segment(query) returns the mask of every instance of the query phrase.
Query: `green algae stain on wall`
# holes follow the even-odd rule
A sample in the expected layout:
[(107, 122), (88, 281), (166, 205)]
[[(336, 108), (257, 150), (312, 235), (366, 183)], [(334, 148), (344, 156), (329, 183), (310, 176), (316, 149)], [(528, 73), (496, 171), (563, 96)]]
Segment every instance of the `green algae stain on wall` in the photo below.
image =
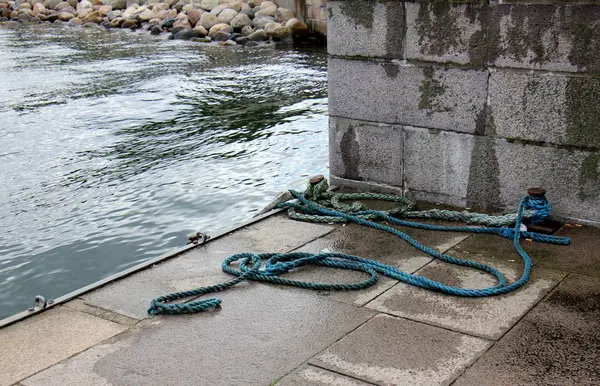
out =
[(416, 29), (419, 36), (419, 44), (421, 52), (434, 55), (443, 55), (460, 45), (459, 37), (460, 31), (457, 21), (457, 15), (451, 12), (452, 5), (446, 1), (428, 1), (420, 4), (416, 21)]
[(424, 0), (419, 2), (415, 23), (420, 53), (425, 55), (442, 56), (465, 51), (469, 53), (471, 65), (484, 66), (495, 63), (498, 59), (505, 59), (541, 68), (568, 60), (579, 72), (600, 72), (600, 61), (597, 56), (600, 51), (600, 7), (592, 7), (584, 5), (570, 5), (563, 2), (551, 2), (547, 4), (491, 4), (487, 2), (467, 1), (463, 2), (451, 1)]
[(446, 112), (450, 110), (449, 108), (442, 107), (438, 99), (438, 97), (442, 95), (447, 91), (448, 87), (439, 80), (435, 78), (435, 71), (433, 67), (424, 67), (423, 72), (424, 78), (419, 86), (420, 96), (418, 108), (422, 110), (430, 110), (426, 113), (430, 115), (435, 112)]
[(600, 71), (600, 60), (597, 53), (600, 52), (600, 20), (598, 17), (598, 12), (590, 12), (589, 8), (583, 7), (573, 7), (571, 11), (571, 15), (567, 20), (563, 29), (569, 37), (571, 41), (571, 47), (568, 58), (571, 64), (583, 71), (596, 72)]
[[(547, 61), (549, 57), (558, 46), (558, 34), (553, 33), (554, 19), (556, 11), (554, 7), (535, 5), (535, 12), (532, 12), (530, 7), (512, 7), (506, 16), (511, 21), (506, 32), (506, 53), (519, 62), (528, 58), (532, 52), (533, 56), (530, 60), (530, 64), (534, 64), (541, 65)], [(544, 41), (548, 39), (549, 37), (550, 41)]]
[[(494, 62), (501, 56), (507, 54), (505, 46), (502, 41), (503, 33), (500, 25), (503, 18), (511, 12), (511, 6), (492, 6), (483, 1), (465, 1), (461, 2), (443, 1), (422, 1), (420, 5), (416, 21), (416, 28), (419, 38), (420, 53), (437, 56), (450, 55), (454, 52), (468, 51), (470, 65), (482, 67)], [(518, 48), (518, 53), (525, 52), (529, 48)], [(472, 31), (465, 30), (465, 24), (470, 26)]]
[(473, 33), (469, 39), (468, 46), (468, 50), (471, 64), (482, 67), (486, 66), (494, 61), (500, 56), (501, 48), (501, 36), (500, 19), (496, 13), (496, 8), (485, 5), (479, 6), (471, 6), (466, 8), (466, 14), (471, 24), (477, 24), (480, 28)]
[[(460, 52), (466, 43), (470, 49), (473, 43), (472, 39), (467, 42), (463, 41), (464, 39), (462, 35), (464, 28), (459, 19), (464, 12), (472, 24), (479, 19), (479, 13), (483, 10), (488, 9), (484, 1), (462, 1), (430, 0), (428, 1), (421, 1), (415, 22), (415, 26), (419, 39), (419, 45), (421, 53), (429, 55), (442, 56), (456, 51)], [(485, 46), (485, 42), (483, 32), (479, 31), (475, 39), (480, 40), (474, 45), (477, 47)]]
[(342, 14), (350, 19), (359, 25), (366, 29), (372, 29), (374, 21), (374, 10), (375, 6), (379, 1), (348, 0), (347, 0), (341, 1), (340, 7)]

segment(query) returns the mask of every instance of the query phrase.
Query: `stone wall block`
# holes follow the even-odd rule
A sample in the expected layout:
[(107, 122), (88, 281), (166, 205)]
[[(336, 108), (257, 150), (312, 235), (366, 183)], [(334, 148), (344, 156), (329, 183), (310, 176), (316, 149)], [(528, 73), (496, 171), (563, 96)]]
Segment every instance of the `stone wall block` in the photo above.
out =
[(404, 180), (405, 188), (410, 191), (418, 191), (448, 195), (460, 198), (466, 198), (468, 185), (471, 160), (475, 140), (475, 136), (441, 131), (432, 131), (420, 128), (405, 127)]
[(600, 152), (526, 144), (495, 138), (417, 128), (405, 127), (404, 152), (404, 185), (406, 190), (414, 192), (416, 197), (421, 197), (420, 192), (435, 197), (436, 201), (452, 203), (462, 200), (473, 207), (505, 208), (516, 208), (528, 188), (540, 186), (547, 189), (554, 215), (582, 220), (596, 224), (600, 222)]
[(407, 24), (406, 41), (406, 59), (456, 63), (477, 67), (489, 65), (495, 66), (559, 71), (595, 73), (600, 71), (600, 20), (600, 7), (583, 4), (560, 5), (550, 4), (454, 4), (450, 2), (422, 2), (418, 3), (405, 3)]
[(545, 142), (555, 144), (600, 149), (600, 109), (598, 105), (600, 98), (600, 79), (591, 77), (571, 76), (564, 76), (560, 74), (524, 73), (497, 71), (491, 75), (489, 89), (490, 98), (491, 130), (500, 137)]
[(499, 166), (500, 200), (504, 205), (515, 207), (523, 195), (529, 187), (540, 186), (548, 190), (547, 196), (553, 207), (553, 215), (587, 221), (600, 225), (600, 167), (600, 152), (594, 152), (517, 143), (503, 140), (496, 140), (495, 152)]
[(367, 2), (360, 0), (340, 0), (336, 1), (329, 1), (328, 6), (329, 17), (328, 22), (328, 52), (333, 55), (346, 56), (379, 57), (379, 58), (398, 59), (402, 58), (403, 54), (404, 24), (404, 8), (401, 2), (391, 0), (387, 1)]
[(477, 48), (469, 46), (476, 43), (478, 48), (484, 42), (477, 42), (477, 38), (483, 40), (482, 26), (478, 18), (468, 17), (482, 12), (483, 7), (475, 5), (453, 5), (449, 2), (424, 2), (422, 3), (405, 3), (407, 28), (406, 33), (406, 58), (408, 59), (437, 62), (448, 62), (462, 64), (470, 64), (474, 66), (482, 66), (485, 60)]
[(358, 181), (370, 181), (389, 185), (402, 186), (403, 135), (402, 127), (384, 124), (376, 124), (348, 119), (331, 117), (329, 133), (330, 173), (335, 176)]
[(449, 68), (438, 68), (430, 66), (410, 65), (330, 58), (328, 70), (329, 88), (329, 112), (333, 116), (358, 119), (377, 122), (425, 127), (461, 132), (474, 133), (484, 130), (488, 72), (484, 71)]

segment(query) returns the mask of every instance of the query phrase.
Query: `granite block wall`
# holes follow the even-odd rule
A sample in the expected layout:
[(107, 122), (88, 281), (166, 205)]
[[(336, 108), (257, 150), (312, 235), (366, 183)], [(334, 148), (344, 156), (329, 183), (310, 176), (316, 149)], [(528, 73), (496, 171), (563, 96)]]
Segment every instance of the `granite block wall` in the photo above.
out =
[(491, 210), (514, 208), (529, 187), (542, 186), (547, 189), (556, 217), (600, 226), (600, 3), (596, 1), (465, 1), (329, 0), (327, 4), (328, 28), (331, 180), (334, 184), (371, 190), (401, 192), (425, 200)]

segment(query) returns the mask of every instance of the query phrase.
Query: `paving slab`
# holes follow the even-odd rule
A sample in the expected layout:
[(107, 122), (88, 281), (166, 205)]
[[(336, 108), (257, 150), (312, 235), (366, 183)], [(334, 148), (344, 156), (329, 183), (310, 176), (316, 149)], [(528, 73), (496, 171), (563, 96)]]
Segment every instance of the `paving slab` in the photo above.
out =
[(246, 252), (285, 252), (301, 246), (333, 230), (333, 227), (293, 221), (281, 214), (246, 227), (222, 238), (211, 241), (180, 256), (99, 289), (83, 296), (85, 303), (131, 317), (140, 319), (148, 317), (146, 311), (151, 300), (156, 297), (171, 292), (187, 290), (201, 286), (217, 284), (233, 277), (221, 271), (221, 262), (232, 254)]
[(599, 385), (600, 376), (600, 278), (570, 274), (552, 293), (530, 312), (503, 338), (457, 380), (456, 386), (480, 384), (483, 378), (487, 385), (507, 385), (511, 384), (550, 385)]
[(126, 327), (94, 316), (64, 307), (58, 307), (45, 312), (0, 330), (0, 352), (2, 356), (0, 363), (0, 385), (9, 385), (57, 363), (88, 348), (124, 331)]
[(130, 336), (129, 339), (122, 339), (118, 340), (112, 339), (108, 342), (97, 345), (70, 359), (57, 364), (50, 368), (20, 382), (21, 385), (28, 386), (41, 385), (39, 386), (55, 385), (59, 384), (65, 386), (93, 385), (96, 386), (113, 386), (115, 385), (94, 372), (94, 367), (98, 359), (125, 348), (132, 344), (132, 340)]
[[(340, 227), (335, 231), (313, 241), (298, 250), (311, 253), (330, 252), (340, 252), (375, 260), (382, 263), (394, 266), (406, 272), (414, 272), (431, 261), (430, 257), (414, 248), (404, 241), (391, 234), (355, 224), (348, 224)], [(360, 272), (315, 266), (307, 266), (290, 273), (289, 277), (298, 280), (306, 280), (330, 283), (350, 283), (363, 280), (369, 276)], [(331, 292), (320, 291), (315, 293), (340, 301), (361, 306), (365, 304), (394, 285), (398, 281), (381, 276), (377, 284), (364, 290)], [(402, 227), (398, 228), (424, 244), (443, 252), (467, 238), (469, 234), (450, 232), (434, 232)]]
[(541, 243), (525, 243), (525, 249), (531, 255), (535, 265), (560, 270), (594, 276), (600, 277), (600, 232), (598, 228), (582, 226), (571, 226), (561, 228), (555, 235), (568, 237), (572, 240), (569, 246), (558, 247), (554, 245)]
[(303, 293), (295, 292), (258, 283), (251, 284), (218, 294), (223, 299), (222, 308), (211, 312), (191, 315), (153, 317), (134, 331), (122, 335), (122, 339), (84, 352), (27, 380), (25, 385), (70, 384), (162, 385), (266, 385), (299, 367), (307, 360), (374, 316), (372, 311), (342, 303), (329, 301)]
[[(545, 295), (565, 277), (566, 273), (543, 268), (535, 267), (528, 283), (523, 287), (506, 295), (483, 298), (472, 298), (458, 297), (435, 292), (400, 283), (365, 306), (387, 313), (489, 339), (498, 339), (508, 330)], [(449, 251), (450, 255), (465, 259), (469, 259), (492, 265), (501, 271), (509, 281), (513, 281), (521, 275), (522, 265), (519, 256), (513, 251), (511, 241), (488, 235), (476, 235), (469, 238)], [(468, 269), (438, 261), (434, 261), (418, 271), (417, 274), (451, 285), (466, 288), (485, 288), (495, 284), (495, 278), (476, 270)], [(480, 248), (488, 253), (484, 255), (476, 253)], [(492, 248), (496, 253), (489, 253)]]
[(308, 362), (309, 363), (370, 382), (382, 385), (448, 385), (470, 364), (491, 345), (489, 341), (387, 315), (378, 315)]
[(74, 299), (64, 304), (64, 308), (65, 307), (78, 311), (97, 316), (103, 319), (107, 320), (129, 327), (136, 324), (140, 321), (134, 318), (130, 318), (130, 317), (100, 308), (94, 307), (87, 304), (81, 299)]
[(275, 383), (276, 386), (292, 386), (296, 385), (309, 386), (362, 386), (373, 385), (369, 383), (337, 373), (314, 366), (308, 365), (304, 365), (304, 366), (285, 377)]

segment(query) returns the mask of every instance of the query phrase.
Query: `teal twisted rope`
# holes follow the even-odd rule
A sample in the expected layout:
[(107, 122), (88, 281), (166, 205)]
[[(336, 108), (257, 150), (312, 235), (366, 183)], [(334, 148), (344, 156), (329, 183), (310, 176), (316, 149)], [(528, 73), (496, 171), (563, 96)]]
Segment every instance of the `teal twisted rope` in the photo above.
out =
[[(482, 289), (468, 289), (451, 286), (417, 275), (404, 272), (393, 266), (380, 263), (376, 261), (342, 253), (321, 253), (315, 254), (296, 252), (277, 254), (262, 254), (244, 253), (232, 255), (223, 261), (222, 266), (223, 271), (234, 276), (232, 280), (212, 286), (202, 287), (193, 290), (174, 293), (162, 296), (153, 300), (147, 312), (153, 315), (194, 313), (209, 310), (221, 304), (221, 300), (217, 298), (200, 299), (182, 303), (166, 303), (176, 300), (226, 290), (245, 280), (259, 281), (308, 289), (334, 291), (363, 289), (375, 284), (380, 274), (408, 284), (456, 296), (473, 297), (484, 297), (505, 294), (523, 286), (529, 279), (532, 263), (530, 258), (520, 245), (521, 236), (536, 241), (567, 246), (571, 240), (567, 238), (520, 231), (524, 211), (548, 207), (536, 197), (527, 196), (520, 203), (514, 227), (489, 228), (461, 226), (441, 226), (405, 221), (392, 216), (387, 212), (368, 210), (350, 214), (324, 207), (306, 198), (301, 192), (289, 191), (298, 202), (289, 202), (278, 205), (303, 213), (332, 217), (339, 217), (349, 221), (393, 234), (407, 242), (419, 250), (437, 259), (453, 264), (476, 269), (492, 275), (497, 281), (496, 285)], [(513, 246), (523, 261), (524, 268), (521, 277), (514, 282), (509, 284), (503, 274), (493, 267), (473, 261), (460, 259), (423, 245), (398, 229), (360, 217), (362, 215), (374, 216), (391, 224), (429, 230), (494, 234), (513, 240)], [(308, 264), (366, 272), (370, 277), (360, 282), (345, 284), (330, 284), (291, 280), (280, 276), (291, 270)], [(235, 269), (230, 265), (235, 262), (239, 262), (239, 268)], [(261, 269), (262, 261), (266, 259), (265, 267)]]
[[(326, 208), (352, 214), (367, 220), (380, 219), (379, 213), (383, 212), (395, 217), (427, 219), (431, 220), (461, 222), (473, 225), (482, 225), (488, 227), (506, 227), (515, 224), (517, 214), (491, 215), (482, 213), (437, 209), (415, 211), (415, 201), (407, 197), (394, 194), (384, 194), (367, 192), (355, 193), (336, 193), (329, 191), (328, 181), (323, 177), (319, 182), (309, 183), (304, 194), (306, 198)], [(522, 217), (536, 223), (549, 215), (551, 208), (549, 203), (545, 196), (531, 198), (527, 207), (523, 212)], [(325, 216), (306, 209), (297, 211), (291, 206), (288, 211), (289, 218), (301, 221), (324, 223), (348, 223), (348, 219), (335, 216)], [(345, 204), (341, 201), (349, 200), (376, 200), (392, 202), (398, 204), (391, 210), (379, 211), (376, 215), (365, 211), (365, 206), (360, 202), (356, 201), (351, 204)]]
[(551, 210), (551, 206), (547, 199), (543, 196), (527, 196), (527, 201), (526, 205), (528, 209), (533, 209), (533, 214), (530, 221), (534, 224), (538, 223), (545, 219), (550, 214)]

